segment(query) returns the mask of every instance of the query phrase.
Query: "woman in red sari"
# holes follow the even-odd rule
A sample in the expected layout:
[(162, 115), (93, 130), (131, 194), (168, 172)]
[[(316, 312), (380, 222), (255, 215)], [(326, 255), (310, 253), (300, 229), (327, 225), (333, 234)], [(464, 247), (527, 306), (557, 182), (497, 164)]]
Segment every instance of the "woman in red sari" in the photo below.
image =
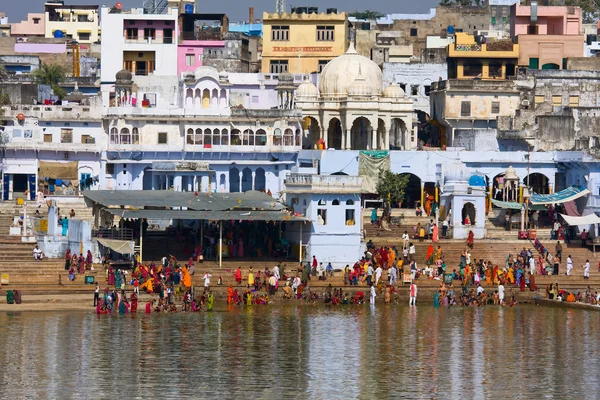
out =
[(467, 242), (467, 246), (472, 249), (473, 249), (474, 243), (474, 234), (472, 230), (470, 230), (468, 234)]
[(529, 274), (529, 285), (530, 291), (537, 291), (538, 287), (535, 283), (535, 281), (534, 274)]
[(130, 298), (131, 301), (130, 310), (131, 313), (137, 312), (138, 302), (138, 298), (136, 293), (132, 293), (131, 297)]
[(115, 274), (112, 268), (112, 266), (109, 266), (108, 271), (108, 280), (107, 278), (108, 285), (114, 285), (115, 283)]

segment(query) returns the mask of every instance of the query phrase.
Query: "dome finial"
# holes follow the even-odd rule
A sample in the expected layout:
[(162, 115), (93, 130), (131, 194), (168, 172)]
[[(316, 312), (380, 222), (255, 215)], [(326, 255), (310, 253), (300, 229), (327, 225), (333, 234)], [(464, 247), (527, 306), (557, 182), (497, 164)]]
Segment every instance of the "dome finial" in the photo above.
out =
[(346, 54), (358, 54), (356, 50), (353, 42), (351, 41), (347, 50)]

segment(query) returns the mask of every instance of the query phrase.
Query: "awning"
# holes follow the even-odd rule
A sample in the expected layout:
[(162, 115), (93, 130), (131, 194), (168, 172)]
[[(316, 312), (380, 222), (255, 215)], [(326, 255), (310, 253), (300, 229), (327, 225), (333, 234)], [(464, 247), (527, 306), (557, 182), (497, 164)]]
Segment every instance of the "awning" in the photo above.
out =
[(39, 166), (39, 178), (61, 179), (74, 180), (78, 180), (78, 161), (66, 162), (48, 162), (40, 161)]
[(600, 217), (595, 214), (591, 214), (583, 216), (571, 216), (561, 213), (560, 215), (565, 221), (569, 226), (574, 226), (587, 225), (596, 224), (600, 223)]
[(513, 202), (497, 201), (499, 200), (492, 199), (492, 203), (496, 206), (505, 209), (509, 209), (520, 210), (524, 207), (521, 203)]
[(560, 204), (568, 202), (587, 195), (591, 192), (582, 186), (572, 186), (568, 188), (556, 193), (546, 195), (534, 193), (531, 195), (530, 202), (535, 205), (536, 204)]
[(109, 248), (114, 251), (121, 254), (134, 254), (134, 241), (130, 241), (111, 239), (97, 238), (98, 243), (105, 247)]
[(137, 219), (142, 218), (146, 219), (159, 220), (181, 219), (184, 220), (210, 220), (214, 221), (221, 220), (267, 221), (279, 221), (298, 222), (309, 221), (307, 217), (292, 215), (287, 212), (258, 210), (254, 211), (205, 211), (183, 210), (137, 210), (115, 209), (106, 208), (105, 211), (122, 218)]

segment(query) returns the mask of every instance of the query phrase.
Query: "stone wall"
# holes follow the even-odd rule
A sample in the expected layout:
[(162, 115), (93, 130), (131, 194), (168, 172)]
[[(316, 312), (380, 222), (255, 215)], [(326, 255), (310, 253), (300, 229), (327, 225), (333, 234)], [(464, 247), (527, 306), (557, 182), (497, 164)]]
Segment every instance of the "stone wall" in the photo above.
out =
[(497, 133), (496, 129), (455, 129), (454, 132), (453, 147), (461, 147), (468, 151), (474, 151), (478, 152), (487, 151), (500, 151), (497, 139)]

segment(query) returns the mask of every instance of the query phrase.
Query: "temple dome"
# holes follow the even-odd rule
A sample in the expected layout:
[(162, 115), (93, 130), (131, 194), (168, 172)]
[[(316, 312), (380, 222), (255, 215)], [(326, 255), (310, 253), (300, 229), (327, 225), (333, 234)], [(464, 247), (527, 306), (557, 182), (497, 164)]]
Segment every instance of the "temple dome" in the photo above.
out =
[(516, 180), (518, 181), (519, 179), (516, 173), (516, 170), (511, 166), (509, 166), (505, 172), (505, 177), (504, 175), (505, 180)]
[(296, 96), (299, 97), (317, 97), (318, 95), (318, 91), (316, 86), (311, 82), (307, 80), (304, 80), (298, 87), (296, 91)]
[(472, 175), (468, 167), (461, 161), (457, 159), (453, 162), (445, 166), (445, 181), (463, 182), (467, 182)]
[(116, 78), (116, 82), (123, 83), (129, 83), (132, 81), (133, 77), (132, 73), (130, 71), (123, 69), (116, 73), (115, 80)]
[(331, 60), (324, 68), (321, 74), (319, 85), (319, 91), (322, 97), (347, 97), (349, 86), (353, 84), (361, 74), (369, 89), (368, 91), (370, 95), (380, 95), (382, 91), (382, 74), (381, 70), (377, 64), (368, 58), (358, 54), (352, 43), (346, 53)]
[(347, 90), (348, 96), (369, 96), (373, 95), (372, 87), (365, 79), (362, 75), (359, 69), (359, 76), (348, 86)]
[(406, 95), (405, 94), (404, 90), (397, 84), (399, 83), (394, 82), (386, 88), (383, 92), (383, 96), (386, 98), (402, 98)]

